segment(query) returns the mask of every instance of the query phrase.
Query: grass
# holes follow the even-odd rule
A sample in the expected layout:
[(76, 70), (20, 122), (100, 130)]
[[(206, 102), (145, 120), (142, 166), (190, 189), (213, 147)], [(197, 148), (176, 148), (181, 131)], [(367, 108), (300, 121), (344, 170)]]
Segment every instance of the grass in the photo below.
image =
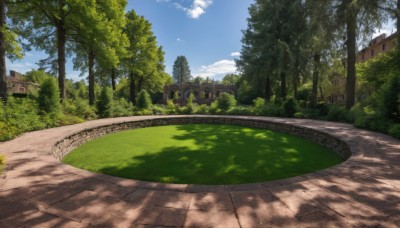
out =
[(193, 124), (191, 125), (175, 125), (145, 128), (121, 132), (105, 136), (89, 142), (76, 149), (64, 158), (64, 162), (79, 168), (101, 173), (138, 180), (169, 183), (204, 184), (237, 184), (261, 182), (291, 177), (320, 170), (342, 162), (341, 157), (322, 146), (297, 136), (267, 130), (231, 125), (219, 125)]
[(5, 157), (2, 155), (0, 155), (0, 175), (2, 173), (5, 163)]

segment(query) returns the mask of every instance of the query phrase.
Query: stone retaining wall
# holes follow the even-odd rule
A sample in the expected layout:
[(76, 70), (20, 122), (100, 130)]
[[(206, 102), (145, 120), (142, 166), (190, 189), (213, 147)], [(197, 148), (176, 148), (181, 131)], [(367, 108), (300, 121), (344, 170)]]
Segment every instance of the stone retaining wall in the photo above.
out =
[(249, 118), (212, 116), (185, 116), (183, 117), (169, 117), (151, 118), (144, 120), (117, 123), (110, 125), (105, 125), (83, 130), (72, 134), (57, 142), (52, 149), (51, 154), (60, 160), (66, 155), (74, 149), (87, 142), (96, 138), (109, 134), (125, 130), (155, 126), (202, 123), (211, 124), (231, 124), (273, 130), (300, 136), (306, 139), (313, 141), (326, 147), (343, 157), (344, 159), (348, 159), (351, 155), (350, 147), (344, 142), (335, 136), (313, 129), (288, 124), (269, 121), (248, 117)]

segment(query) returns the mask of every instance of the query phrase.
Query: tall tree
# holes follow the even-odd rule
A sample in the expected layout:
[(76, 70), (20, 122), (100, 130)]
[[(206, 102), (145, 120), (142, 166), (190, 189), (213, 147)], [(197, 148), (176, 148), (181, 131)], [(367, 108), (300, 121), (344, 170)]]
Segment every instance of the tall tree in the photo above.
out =
[(7, 102), (7, 94), (6, 61), (6, 55), (11, 59), (22, 58), (22, 51), (17, 41), (17, 35), (13, 31), (9, 29), (6, 18), (7, 10), (7, 0), (0, 0), (0, 101)]
[(241, 58), (236, 62), (239, 68), (247, 79), (255, 85), (264, 85), (264, 92), (265, 100), (268, 101), (271, 96), (271, 85), (278, 80), (280, 84), (280, 98), (285, 99), (287, 95), (287, 85), (289, 76), (294, 75), (294, 81), (298, 81), (296, 73), (300, 65), (300, 56), (302, 52), (299, 46), (302, 41), (305, 23), (303, 1), (299, 0), (285, 0), (281, 1), (275, 0), (257, 0), (249, 8), (248, 28), (243, 31)]
[(0, 100), (7, 101), (7, 91), (6, 72), (6, 48), (5, 46), (6, 44), (4, 31), (6, 27), (6, 0), (0, 0), (0, 24), (1, 28), (0, 33)]
[(157, 84), (164, 74), (164, 72), (159, 73), (164, 70), (164, 60), (162, 48), (157, 45), (157, 41), (151, 29), (151, 24), (142, 16), (137, 15), (135, 11), (132, 10), (126, 13), (126, 25), (124, 31), (128, 38), (130, 45), (128, 49), (129, 56), (123, 59), (123, 67), (129, 78), (130, 96), (130, 100), (134, 105), (136, 101), (136, 96), (140, 89), (144, 89), (144, 86), (149, 86)]
[(385, 15), (379, 6), (386, 4), (386, 0), (331, 0), (332, 6), (331, 6), (336, 15), (336, 20), (338, 27), (342, 27), (345, 28), (345, 35), (346, 39), (345, 43), (347, 52), (347, 69), (346, 98), (346, 108), (350, 109), (355, 103), (356, 70), (355, 69), (357, 45), (357, 36), (360, 35), (372, 33), (374, 27), (378, 27)]
[(89, 104), (94, 106), (95, 100), (95, 93), (94, 89), (95, 79), (95, 64), (98, 69), (104, 68), (110, 74), (113, 69), (117, 68), (121, 57), (126, 56), (126, 49), (128, 42), (126, 35), (121, 32), (125, 25), (124, 9), (126, 5), (126, 0), (112, 0), (103, 2), (97, 1), (83, 1), (80, 8), (81, 12), (84, 16), (74, 18), (77, 25), (75, 30), (71, 33), (71, 37), (75, 42), (76, 46), (75, 50), (76, 56), (74, 59), (74, 68), (89, 72)]
[(176, 83), (180, 84), (182, 83), (189, 82), (191, 78), (191, 74), (188, 62), (186, 57), (182, 55), (183, 56), (178, 56), (175, 61), (173, 67), (173, 78), (175, 82)]

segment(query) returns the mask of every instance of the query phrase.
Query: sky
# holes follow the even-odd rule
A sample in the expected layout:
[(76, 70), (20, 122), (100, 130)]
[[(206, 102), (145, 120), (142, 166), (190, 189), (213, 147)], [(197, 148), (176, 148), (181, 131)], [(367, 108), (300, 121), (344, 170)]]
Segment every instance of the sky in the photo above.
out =
[[(234, 60), (240, 56), (242, 32), (247, 26), (248, 8), (254, 0), (128, 0), (127, 11), (133, 9), (140, 15), (143, 15), (152, 25), (153, 31), (157, 38), (158, 44), (162, 46), (165, 52), (166, 67), (167, 73), (172, 74), (173, 64), (178, 55), (182, 55), (186, 56), (193, 76), (209, 77), (218, 80), (222, 78), (225, 74), (237, 72)], [(41, 59), (46, 58), (46, 54), (39, 51), (25, 52), (25, 56), (22, 60), (11, 62), (7, 59), (7, 68), (13, 70), (24, 73), (32, 69), (37, 69), (38, 67), (35, 63)], [(67, 78), (71, 78), (77, 81), (84, 78), (79, 76), (80, 72), (74, 71), (72, 65), (71, 60), (68, 60), (67, 67)], [(393, 21), (375, 32), (374, 36), (384, 32), (390, 35), (393, 31)]]

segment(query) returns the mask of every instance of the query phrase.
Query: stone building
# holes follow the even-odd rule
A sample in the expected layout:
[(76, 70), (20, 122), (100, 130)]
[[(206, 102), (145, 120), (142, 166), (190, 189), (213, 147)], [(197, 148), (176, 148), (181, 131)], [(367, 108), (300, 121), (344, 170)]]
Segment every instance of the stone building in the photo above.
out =
[(13, 95), (14, 96), (26, 96), (30, 93), (34, 91), (38, 91), (39, 89), (39, 84), (31, 82), (24, 80), (24, 75), (20, 73), (14, 71), (10, 71), (10, 75), (7, 79), (8, 93)]
[(387, 52), (393, 50), (397, 45), (397, 33), (395, 33), (387, 37), (385, 33), (384, 33), (370, 41), (368, 47), (365, 48), (360, 51), (357, 55), (356, 63), (362, 63), (367, 61), (377, 56), (381, 53)]
[[(379, 54), (393, 50), (397, 45), (397, 32), (387, 37), (388, 36), (384, 33), (373, 39), (369, 42), (368, 46), (357, 53), (356, 58), (356, 63), (362, 63), (374, 58), (378, 56)], [(345, 103), (345, 101), (346, 75), (334, 74), (330, 76), (330, 80), (332, 84), (331, 92), (327, 99), (328, 103), (343, 104)], [(342, 59), (344, 69), (348, 68), (347, 67), (347, 59)]]
[(228, 85), (209, 83), (183, 83), (181, 84), (176, 84), (168, 85), (164, 86), (163, 97), (163, 101), (165, 105), (168, 100), (174, 100), (174, 102), (183, 105), (185, 104), (191, 93), (195, 96), (194, 102), (198, 104), (205, 104), (209, 105), (222, 93), (228, 93), (237, 96), (237, 89), (235, 85)]

